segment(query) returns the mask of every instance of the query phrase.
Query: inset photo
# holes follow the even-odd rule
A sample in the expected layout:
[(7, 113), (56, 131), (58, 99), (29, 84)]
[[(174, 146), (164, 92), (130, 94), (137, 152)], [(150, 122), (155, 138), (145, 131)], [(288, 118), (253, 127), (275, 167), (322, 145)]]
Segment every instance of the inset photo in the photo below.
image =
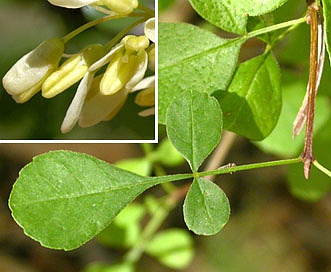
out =
[(0, 138), (1, 142), (14, 141), (66, 141), (79, 140), (141, 142), (157, 142), (157, 105), (155, 81), (155, 4), (153, 0), (136, 0), (126, 1), (64, 0), (17, 1), (3, 0), (0, 4), (0, 31), (2, 35), (0, 43), (0, 57), (1, 61), (0, 74), (2, 81), (0, 92)]

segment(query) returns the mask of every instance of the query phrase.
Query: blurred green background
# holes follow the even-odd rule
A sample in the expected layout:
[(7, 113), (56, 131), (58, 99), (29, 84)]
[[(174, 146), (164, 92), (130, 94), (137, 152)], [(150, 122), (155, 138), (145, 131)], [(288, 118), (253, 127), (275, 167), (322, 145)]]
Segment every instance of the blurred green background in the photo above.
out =
[[(17, 104), (0, 85), (0, 140), (80, 140), (99, 139), (110, 140), (114, 139), (121, 140), (155, 140), (155, 131), (154, 116), (142, 118), (137, 115), (143, 108), (134, 104), (135, 94), (130, 95), (128, 100), (115, 118), (108, 122), (102, 122), (93, 127), (84, 129), (77, 126), (70, 132), (66, 134), (61, 134), (60, 127), (68, 107), (75, 93), (78, 83), (71, 88), (51, 99), (44, 99), (40, 93), (24, 104)], [(91, 9), (85, 8), (76, 10), (57, 7), (51, 5), (45, 0), (0, 0), (0, 77), (2, 78), (14, 63), (25, 54), (33, 49), (46, 39), (54, 37), (61, 37), (97, 16)], [(130, 19), (119, 19), (99, 26), (84, 32), (66, 45), (65, 53), (74, 53), (79, 51), (89, 44), (94, 43), (106, 43), (129, 23)]]

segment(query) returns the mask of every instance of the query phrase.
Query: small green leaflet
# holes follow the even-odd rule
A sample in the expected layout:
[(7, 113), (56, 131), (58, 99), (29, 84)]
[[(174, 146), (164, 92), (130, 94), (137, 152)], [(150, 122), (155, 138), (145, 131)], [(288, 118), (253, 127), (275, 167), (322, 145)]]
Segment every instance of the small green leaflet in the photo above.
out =
[(175, 147), (188, 161), (193, 171), (197, 171), (199, 167), (205, 159), (215, 147), (218, 143), (220, 139), (222, 130), (222, 112), (216, 99), (205, 93), (193, 92), (186, 92), (174, 100), (170, 105), (167, 112), (166, 126), (168, 137), (171, 142)]
[(67, 151), (53, 151), (35, 157), (33, 161), (22, 169), (18, 178), (13, 187), (9, 201), (9, 206), (16, 221), (24, 230), (27, 235), (40, 242), (43, 246), (56, 249), (72, 250), (82, 245), (92, 238), (110, 224), (117, 214), (140, 194), (147, 189), (159, 183), (177, 180), (186, 177), (181, 175), (166, 176), (154, 178), (141, 176), (116, 167), (89, 155)]
[(246, 33), (246, 27), (248, 16), (256, 16), (268, 13), (276, 9), (288, 1), (289, 0), (219, 0), (189, 0), (195, 10), (205, 19), (211, 23), (229, 32), (237, 33), (242, 35)]
[(280, 84), (280, 70), (277, 62), (272, 54), (268, 53), (249, 60), (241, 64), (236, 72), (234, 77), (227, 91), (221, 92), (219, 100), (224, 114), (224, 128), (226, 129), (253, 140), (262, 140), (271, 133), (277, 122), (280, 114), (282, 102)]
[(223, 191), (214, 183), (208, 180), (201, 178), (196, 178), (193, 182), (186, 197), (183, 208), (184, 214), (184, 219), (188, 228), (198, 235), (213, 235), (220, 231), (228, 221), (230, 214), (230, 207), (228, 199)]
[(234, 72), (237, 61), (240, 48), (243, 40), (231, 40), (223, 39), (210, 32), (195, 26), (183, 23), (159, 23), (159, 81), (158, 85), (159, 91), (159, 123), (165, 124), (165, 119), (166, 111), (169, 105), (174, 98), (180, 96), (183, 91), (194, 91), (205, 92), (210, 94), (217, 90), (226, 88)]

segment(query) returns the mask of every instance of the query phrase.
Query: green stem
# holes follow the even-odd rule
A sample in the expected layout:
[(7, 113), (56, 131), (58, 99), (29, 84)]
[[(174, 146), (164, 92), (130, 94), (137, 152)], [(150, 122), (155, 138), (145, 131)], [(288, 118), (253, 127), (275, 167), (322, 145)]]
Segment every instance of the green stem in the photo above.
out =
[(143, 12), (134, 12), (136, 13), (132, 13), (129, 15), (118, 14), (106, 16), (87, 23), (81, 26), (64, 36), (63, 39), (65, 43), (79, 34), (84, 31), (92, 27), (104, 22), (116, 19), (127, 17), (141, 17), (145, 18), (145, 20), (151, 16)]
[[(177, 188), (172, 182), (169, 182), (165, 183), (161, 183), (162, 188), (167, 194), (171, 193), (177, 189)], [(162, 166), (157, 163), (154, 163), (154, 171), (157, 177), (158, 176), (164, 176), (166, 175), (166, 171), (164, 170)]]
[(147, 7), (143, 5), (142, 5), (139, 3), (138, 9), (145, 11), (147, 13), (152, 17), (156, 16), (155, 15), (155, 11), (154, 10)]
[[(158, 212), (154, 213), (152, 217), (144, 229), (142, 234), (140, 238), (134, 247), (125, 255), (124, 260), (130, 263), (135, 263), (138, 261), (148, 245), (148, 241), (152, 238), (155, 233), (161, 226), (171, 210), (175, 207), (176, 199), (172, 198), (172, 194), (168, 194), (168, 197), (163, 206), (160, 205)], [(234, 166), (224, 167), (223, 168), (210, 171), (199, 172), (192, 174), (181, 174), (156, 177), (159, 181), (162, 179), (164, 180), (159, 183), (180, 180), (191, 178), (195, 176), (201, 177), (210, 175), (223, 174), (247, 170), (276, 166), (293, 164), (301, 162), (300, 156), (299, 158), (279, 160), (275, 161), (256, 163), (238, 166)], [(315, 160), (314, 164), (318, 167), (322, 167)], [(330, 171), (326, 170), (331, 175)], [(325, 172), (325, 169), (322, 171)]]
[(263, 34), (277, 30), (295, 25), (298, 25), (302, 23), (306, 22), (306, 16), (301, 18), (293, 20), (270, 26), (263, 28), (250, 32), (243, 36), (239, 38), (244, 40), (258, 36)]
[(145, 155), (147, 155), (147, 156), (152, 153), (153, 149), (153, 148), (152, 144), (147, 143), (143, 143), (142, 142), (141, 147)]
[(270, 46), (271, 48), (275, 46), (274, 45), (280, 41), (288, 34), (298, 27), (301, 24), (295, 24), (293, 25), (283, 32), (273, 40), (271, 45)]
[(142, 18), (142, 19), (135, 22), (130, 25), (126, 28), (121, 31), (115, 35), (115, 37), (110, 40), (105, 46), (106, 49), (110, 50), (114, 45), (118, 43), (121, 38), (130, 30), (137, 25), (145, 21), (146, 19), (147, 18)]
[(301, 162), (301, 158), (299, 157), (300, 158), (288, 159), (265, 162), (249, 164), (245, 165), (235, 166), (224, 167), (219, 169), (209, 171), (199, 172), (196, 174), (200, 177), (211, 175), (216, 175), (230, 173), (260, 168), (271, 167), (276, 166), (293, 164)]
[(167, 199), (167, 201), (165, 201), (163, 207), (161, 204), (157, 212), (155, 212), (150, 220), (144, 229), (140, 237), (140, 238), (136, 244), (124, 257), (125, 262), (132, 263), (130, 264), (135, 263), (139, 260), (146, 249), (148, 245), (148, 243), (156, 232), (161, 226), (167, 217), (171, 210), (175, 207), (175, 203)]
[(232, 166), (231, 164), (227, 167), (222, 167), (218, 169), (209, 171), (198, 172), (194, 173), (179, 174), (169, 175), (157, 177), (151, 177), (151, 180), (148, 182), (153, 182), (153, 179), (157, 179), (158, 183), (159, 184), (167, 182), (177, 181), (181, 180), (190, 179), (194, 177), (202, 177), (210, 175), (217, 175), (237, 172), (239, 171), (243, 171), (255, 169), (262, 168), (293, 164), (302, 162), (301, 157), (296, 158), (288, 159), (272, 161), (257, 163), (243, 165), (235, 166), (237, 165)]
[(319, 163), (317, 160), (314, 160), (313, 163), (314, 166), (324, 173), (330, 177), (331, 177), (331, 171), (326, 168), (320, 164)]

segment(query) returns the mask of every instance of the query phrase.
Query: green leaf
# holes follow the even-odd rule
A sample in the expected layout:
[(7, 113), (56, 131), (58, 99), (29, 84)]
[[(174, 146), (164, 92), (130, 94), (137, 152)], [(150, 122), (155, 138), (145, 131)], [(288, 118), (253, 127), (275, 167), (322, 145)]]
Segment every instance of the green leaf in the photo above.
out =
[(270, 134), (277, 122), (281, 109), (282, 102), (280, 86), (280, 73), (278, 64), (272, 54), (265, 54), (246, 61), (240, 65), (227, 91), (225, 92), (220, 92), (220, 102), (224, 115), (224, 128), (226, 129), (253, 140), (261, 140)]
[(168, 137), (171, 142), (176, 148), (186, 159), (189, 163), (192, 170), (197, 171), (199, 167), (204, 160), (216, 146), (220, 140), (222, 128), (222, 112), (216, 99), (205, 93), (191, 92), (186, 92), (174, 100), (169, 107), (167, 113), (167, 126), (166, 126)]
[(248, 15), (251, 16), (256, 16), (268, 13), (276, 9), (289, 0), (237, 0), (233, 1), (229, 0), (211, 0), (207, 1), (203, 0), (189, 0), (195, 10), (205, 19), (211, 23), (227, 31), (239, 34), (245, 34)]
[[(256, 16), (268, 13), (273, 11), (281, 6), (289, 0), (238, 0), (235, 1), (232, 1), (233, 5), (232, 9), (236, 9), (242, 12), (246, 13), (251, 16)], [(229, 1), (227, 0), (221, 0), (224, 1)]]
[(210, 94), (219, 89), (225, 89), (231, 79), (237, 62), (239, 50), (243, 41), (223, 39), (210, 32), (195, 26), (183, 23), (159, 23), (159, 81), (158, 85), (159, 93), (159, 123), (165, 124), (165, 119), (166, 111), (169, 105), (174, 98), (180, 96), (182, 92), (190, 90), (195, 91), (205, 92)]
[(34, 158), (33, 162), (29, 164), (22, 169), (10, 195), (9, 206), (16, 221), (24, 230), (27, 235), (36, 240), (46, 247), (57, 249), (71, 250), (80, 246), (104, 229), (124, 207), (145, 190), (158, 183), (159, 179), (143, 177), (116, 167), (88, 155), (67, 151), (53, 151)]
[(193, 239), (187, 231), (180, 229), (170, 229), (163, 231), (156, 234), (151, 241), (150, 240), (146, 249), (146, 253), (154, 257), (161, 263), (173, 269), (183, 269), (187, 267), (191, 262), (193, 258), (194, 253), (193, 246)]
[(99, 234), (96, 237), (98, 241), (105, 245), (109, 246), (127, 248), (134, 245), (138, 239), (140, 232), (140, 221), (144, 215), (146, 211), (142, 205), (135, 204), (131, 204), (121, 211), (118, 216), (114, 219), (113, 223), (110, 225)]
[(196, 178), (193, 182), (191, 186), (184, 202), (184, 219), (188, 228), (198, 235), (213, 235), (220, 231), (228, 221), (230, 213), (230, 207), (228, 199), (223, 191), (214, 183), (208, 180), (200, 178)]
[(237, 10), (234, 3), (236, 1), (222, 0), (211, 0), (207, 1), (201, 0), (189, 0), (194, 9), (198, 12), (201, 17), (213, 24), (229, 32), (240, 34), (245, 34), (246, 32), (247, 14), (240, 10)]
[(329, 0), (322, 0), (323, 6), (323, 7), (324, 27), (326, 43), (326, 47), (328, 52), (330, 63), (331, 65), (331, 1)]

